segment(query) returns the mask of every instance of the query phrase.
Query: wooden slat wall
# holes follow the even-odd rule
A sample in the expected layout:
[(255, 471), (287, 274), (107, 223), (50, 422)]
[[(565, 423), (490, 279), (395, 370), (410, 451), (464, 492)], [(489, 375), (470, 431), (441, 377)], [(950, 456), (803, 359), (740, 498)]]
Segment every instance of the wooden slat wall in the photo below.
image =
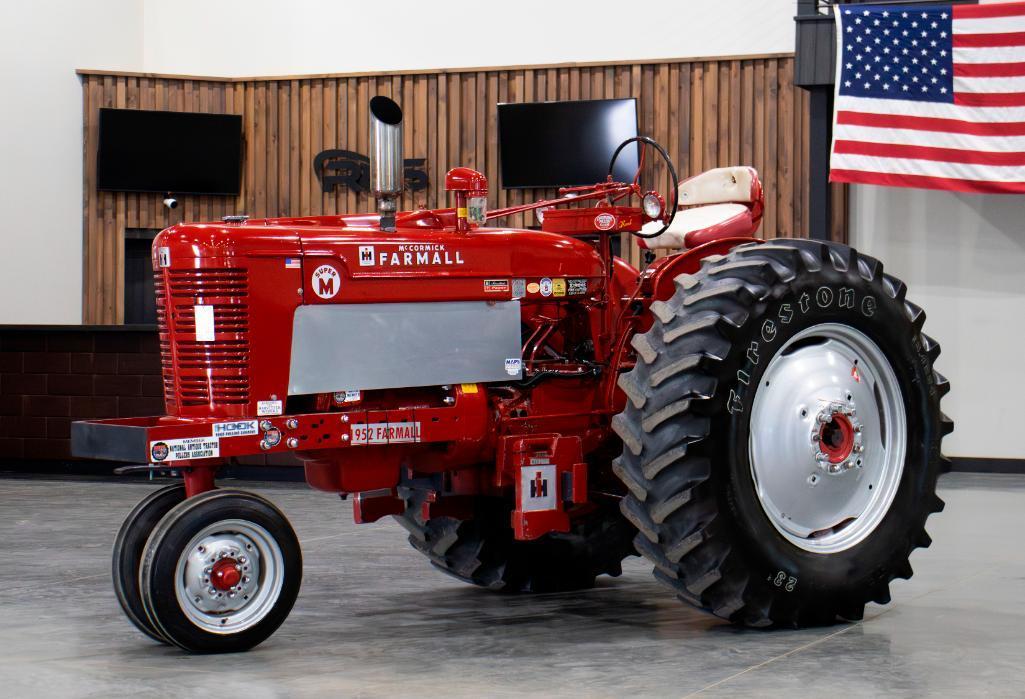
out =
[[(495, 104), (505, 102), (637, 97), (641, 130), (667, 147), (682, 178), (706, 169), (733, 164), (752, 164), (761, 174), (765, 186), (766, 210), (761, 236), (804, 236), (808, 209), (807, 165), (808, 155), (807, 93), (793, 87), (793, 58), (776, 56), (763, 58), (548, 67), (246, 80), (83, 74), (85, 127), (84, 210), (84, 323), (120, 323), (123, 317), (123, 233), (126, 228), (162, 228), (179, 221), (206, 221), (241, 212), (254, 217), (345, 213), (374, 210), (374, 200), (343, 188), (323, 194), (311, 165), (315, 154), (326, 148), (344, 148), (367, 153), (368, 99), (382, 93), (401, 103), (405, 116), (405, 157), (426, 157), (430, 189), (403, 197), (402, 207), (449, 205), (443, 189), (444, 171), (459, 164), (483, 171), (491, 183), (491, 208), (511, 205), (554, 194), (544, 190), (504, 190), (500, 188)], [(165, 210), (159, 194), (97, 192), (94, 183), (99, 107), (112, 107), (242, 114), (244, 123), (245, 149), (242, 192), (237, 197), (181, 196), (178, 210)], [(838, 188), (832, 238), (845, 241), (846, 199)], [(663, 166), (649, 161), (643, 182), (658, 182), (663, 193), (669, 186)], [(639, 264), (639, 252), (626, 235), (625, 256)], [(514, 227), (534, 222), (520, 215), (506, 222)]]

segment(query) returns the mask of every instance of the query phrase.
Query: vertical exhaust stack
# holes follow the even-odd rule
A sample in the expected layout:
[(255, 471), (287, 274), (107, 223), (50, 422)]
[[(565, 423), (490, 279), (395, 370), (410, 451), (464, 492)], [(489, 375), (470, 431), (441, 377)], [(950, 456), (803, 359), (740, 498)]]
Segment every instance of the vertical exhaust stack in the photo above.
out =
[(370, 100), (370, 192), (378, 201), (378, 209), (380, 216), (380, 228), (384, 231), (394, 231), (398, 197), (402, 192), (404, 170), (402, 152), (402, 110), (396, 102), (384, 96), (377, 96)]

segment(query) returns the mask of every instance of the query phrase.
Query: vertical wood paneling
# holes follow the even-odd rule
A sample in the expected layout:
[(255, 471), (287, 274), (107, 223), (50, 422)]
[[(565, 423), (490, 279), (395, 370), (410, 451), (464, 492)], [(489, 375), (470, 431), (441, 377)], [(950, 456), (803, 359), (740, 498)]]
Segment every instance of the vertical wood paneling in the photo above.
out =
[[(670, 151), (681, 179), (712, 167), (749, 163), (760, 171), (765, 188), (766, 209), (761, 236), (805, 236), (808, 206), (807, 168), (808, 148), (807, 94), (794, 88), (792, 57), (574, 67), (535, 67), (430, 73), (243, 80), (204, 80), (167, 77), (84, 74), (83, 315), (86, 323), (116, 323), (122, 320), (124, 228), (162, 228), (182, 220), (208, 220), (235, 213), (263, 216), (334, 214), (372, 210), (373, 200), (346, 188), (324, 193), (311, 163), (319, 151), (337, 147), (367, 154), (368, 102), (373, 95), (384, 94), (400, 101), (406, 115), (404, 157), (426, 159), (428, 190), (403, 196), (402, 207), (448, 205), (443, 173), (459, 164), (483, 170), (492, 186), (490, 206), (497, 208), (555, 194), (548, 190), (502, 190), (497, 142), (497, 102), (637, 97), (640, 133), (652, 136)], [(242, 114), (245, 141), (242, 190), (237, 197), (181, 197), (181, 206), (173, 212), (162, 207), (160, 194), (107, 193), (94, 190), (98, 116), (100, 106)], [(846, 238), (846, 188), (834, 185), (833, 240)], [(668, 173), (655, 158), (645, 164), (645, 186), (667, 187)], [(642, 257), (628, 235), (622, 253), (637, 265)], [(504, 223), (511, 226), (534, 225), (533, 215), (517, 215)]]

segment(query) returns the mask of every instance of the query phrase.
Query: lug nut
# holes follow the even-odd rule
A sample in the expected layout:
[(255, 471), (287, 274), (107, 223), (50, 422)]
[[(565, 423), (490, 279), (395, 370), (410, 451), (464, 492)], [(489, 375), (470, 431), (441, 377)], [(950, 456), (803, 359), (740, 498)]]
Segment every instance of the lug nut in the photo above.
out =
[(295, 437), (289, 437), (286, 442), (287, 446), (292, 449), (294, 449), (299, 445), (299, 440)]
[(347, 442), (350, 440), (350, 436), (348, 434), (344, 434), (340, 437), (343, 442)]
[(270, 430), (273, 426), (273, 423), (269, 420), (262, 420), (260, 423), (260, 429), (264, 431)]
[(285, 424), (287, 429), (294, 430), (298, 428), (299, 423), (296, 418), (289, 418)]

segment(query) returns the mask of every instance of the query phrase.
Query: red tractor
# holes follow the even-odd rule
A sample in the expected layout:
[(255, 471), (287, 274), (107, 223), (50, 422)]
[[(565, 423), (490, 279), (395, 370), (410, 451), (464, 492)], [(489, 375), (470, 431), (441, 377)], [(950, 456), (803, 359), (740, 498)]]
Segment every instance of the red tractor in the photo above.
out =
[[(948, 468), (939, 445), (952, 426), (939, 407), (949, 383), (932, 369), (940, 347), (922, 332), (924, 315), (880, 262), (839, 244), (795, 239), (764, 241), (754, 238), (762, 214), (761, 185), (751, 168), (722, 168), (679, 183), (667, 153), (651, 139), (635, 138), (621, 145), (661, 155), (672, 178), (671, 202), (633, 181), (564, 188), (557, 199), (488, 212), (488, 182), (478, 171), (456, 167), (445, 176), (455, 207), (396, 212), (401, 183), (401, 109), (382, 96), (371, 102), (371, 185), (380, 213), (176, 225), (158, 234), (153, 247), (167, 416), (75, 422), (72, 446), (78, 456), (147, 463), (137, 468), (178, 473), (184, 482), (156, 491), (129, 514), (114, 544), (115, 593), (131, 622), (153, 638), (195, 652), (244, 651), (268, 638), (292, 610), (302, 579), (300, 543), (282, 512), (256, 494), (214, 487), (217, 468), (242, 455), (291, 453), (303, 462), (309, 485), (328, 492), (353, 495), (357, 523), (392, 515), (410, 532), (409, 542), (441, 570), (474, 585), (505, 592), (565, 591), (590, 587), (601, 574), (618, 575), (623, 558), (640, 553), (654, 564), (654, 575), (680, 598), (739, 625), (794, 626), (861, 618), (866, 602), (886, 603), (890, 580), (910, 577), (909, 553), (929, 543), (924, 520), (944, 505), (934, 492), (938, 475)], [(642, 248), (675, 248), (640, 271), (613, 254), (612, 242), (624, 231), (642, 237)], [(512, 230), (489, 223), (528, 209), (537, 211), (542, 230)]]

